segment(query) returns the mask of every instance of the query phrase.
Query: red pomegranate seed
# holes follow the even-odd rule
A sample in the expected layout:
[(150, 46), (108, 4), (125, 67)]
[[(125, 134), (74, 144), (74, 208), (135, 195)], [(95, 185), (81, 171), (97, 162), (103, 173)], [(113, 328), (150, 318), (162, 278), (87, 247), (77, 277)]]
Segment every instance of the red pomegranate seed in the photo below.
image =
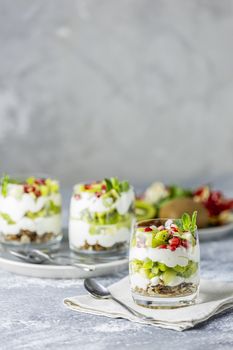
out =
[(35, 180), (35, 183), (40, 185), (44, 185), (45, 183), (45, 179), (43, 178), (39, 178)]
[(87, 191), (88, 190), (92, 188), (92, 186), (88, 184), (85, 184), (84, 187)]
[(167, 247), (167, 245), (161, 245), (160, 244), (159, 249), (166, 249)]
[(24, 184), (24, 192), (27, 193), (34, 192), (34, 187), (30, 185), (26, 184), (25, 186)]
[(41, 196), (41, 192), (42, 191), (36, 190), (34, 192), (36, 196), (37, 197)]
[(169, 227), (171, 227), (172, 231), (177, 232), (178, 232), (178, 229), (176, 225), (173, 224)]
[(146, 232), (149, 232), (153, 230), (149, 227), (147, 227), (143, 230)]
[(170, 251), (175, 251), (177, 247), (178, 246), (172, 245), (168, 245), (168, 249), (172, 250)]
[(203, 191), (204, 193), (205, 188), (203, 187), (199, 187), (201, 188), (197, 188), (195, 192), (194, 190), (194, 197), (195, 195), (198, 196), (202, 195)]
[(183, 240), (181, 244), (182, 244), (183, 247), (188, 248), (189, 244), (187, 240)]
[(104, 183), (101, 187), (102, 190), (105, 191), (106, 191), (107, 188), (105, 184)]
[(180, 238), (176, 237), (174, 237), (168, 242), (173, 246), (179, 246), (181, 242)]

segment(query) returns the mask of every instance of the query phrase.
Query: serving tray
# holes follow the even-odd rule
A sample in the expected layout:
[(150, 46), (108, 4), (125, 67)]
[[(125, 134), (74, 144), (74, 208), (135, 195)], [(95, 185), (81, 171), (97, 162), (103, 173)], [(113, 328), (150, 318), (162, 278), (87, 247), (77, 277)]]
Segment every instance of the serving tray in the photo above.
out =
[[(101, 262), (97, 261), (98, 257), (94, 262), (95, 270), (93, 271), (86, 271), (81, 268), (71, 266), (47, 264), (33, 264), (24, 262), (18, 259), (9, 253), (5, 248), (0, 251), (0, 268), (1, 268), (9, 272), (27, 276), (45, 278), (68, 278), (81, 278), (94, 277), (117, 273), (124, 270), (128, 267), (128, 257), (117, 257), (113, 259), (111, 255), (109, 261)], [(76, 255), (70, 252), (67, 240), (63, 241), (58, 252), (67, 255), (70, 259), (71, 264), (75, 259)], [(84, 263), (90, 264), (90, 260), (87, 256), (86, 260), (81, 261)]]
[(204, 241), (216, 239), (220, 239), (225, 236), (231, 233), (232, 235), (233, 233), (233, 224), (232, 222), (221, 226), (198, 229), (198, 232), (200, 241)]

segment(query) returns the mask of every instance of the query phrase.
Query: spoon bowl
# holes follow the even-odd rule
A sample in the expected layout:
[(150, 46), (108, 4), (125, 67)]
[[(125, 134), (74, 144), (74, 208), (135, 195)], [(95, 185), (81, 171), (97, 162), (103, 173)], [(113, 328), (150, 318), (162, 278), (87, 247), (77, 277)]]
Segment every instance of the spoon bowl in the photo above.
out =
[(154, 318), (150, 317), (148, 317), (133, 309), (129, 306), (124, 303), (120, 300), (113, 296), (109, 290), (105, 287), (92, 278), (88, 278), (84, 280), (84, 286), (88, 293), (95, 298), (102, 299), (111, 299), (118, 303), (119, 304), (132, 314), (137, 317), (138, 317), (143, 320), (150, 321), (154, 322)]
[(95, 279), (91, 278), (88, 278), (84, 280), (84, 286), (87, 291), (93, 296), (96, 298), (107, 299), (111, 298), (111, 295), (108, 289), (104, 286), (97, 282)]

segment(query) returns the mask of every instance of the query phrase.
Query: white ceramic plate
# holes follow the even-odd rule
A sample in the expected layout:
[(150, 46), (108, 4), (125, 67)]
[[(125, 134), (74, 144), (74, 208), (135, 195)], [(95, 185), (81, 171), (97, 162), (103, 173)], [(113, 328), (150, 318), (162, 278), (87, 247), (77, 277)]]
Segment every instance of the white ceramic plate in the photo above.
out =
[[(19, 260), (15, 257), (5, 251), (0, 253), (0, 268), (1, 268), (9, 272), (27, 276), (45, 278), (81, 278), (94, 277), (106, 275), (111, 275), (124, 270), (128, 267), (128, 258), (126, 258), (115, 260), (111, 260), (108, 262), (95, 263), (95, 271), (86, 271), (80, 268), (71, 266), (61, 266), (49, 264), (48, 265), (44, 264), (39, 265), (27, 263)], [(64, 242), (61, 249), (62, 252), (68, 252), (68, 244)]]
[(220, 239), (225, 236), (231, 233), (233, 236), (233, 223), (229, 223), (222, 226), (206, 228), (198, 229), (198, 232), (200, 241), (205, 241), (215, 239)]

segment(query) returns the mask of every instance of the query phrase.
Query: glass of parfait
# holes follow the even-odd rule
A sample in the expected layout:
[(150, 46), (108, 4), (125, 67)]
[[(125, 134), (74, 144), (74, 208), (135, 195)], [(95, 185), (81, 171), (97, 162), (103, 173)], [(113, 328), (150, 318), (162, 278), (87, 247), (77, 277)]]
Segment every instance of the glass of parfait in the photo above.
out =
[(194, 212), (191, 218), (186, 212), (181, 219), (156, 219), (139, 222), (131, 237), (129, 258), (130, 280), (131, 290), (134, 301), (138, 304), (147, 307), (165, 307), (169, 308), (183, 306), (195, 303), (198, 295), (199, 285), (199, 274), (200, 254), (196, 223), (196, 212)]
[(126, 181), (120, 181), (116, 178), (104, 179), (106, 180), (84, 184), (75, 184), (70, 206), (69, 235), (69, 242), (71, 250), (81, 253), (97, 253), (120, 252), (124, 252), (128, 246), (129, 239), (135, 223), (134, 206), (135, 195), (132, 186)]
[(12, 177), (5, 175), (0, 182), (0, 242), (8, 245), (21, 246), (36, 246), (36, 248), (52, 245), (59, 243), (62, 238), (61, 205), (61, 198), (58, 181), (43, 177)]

